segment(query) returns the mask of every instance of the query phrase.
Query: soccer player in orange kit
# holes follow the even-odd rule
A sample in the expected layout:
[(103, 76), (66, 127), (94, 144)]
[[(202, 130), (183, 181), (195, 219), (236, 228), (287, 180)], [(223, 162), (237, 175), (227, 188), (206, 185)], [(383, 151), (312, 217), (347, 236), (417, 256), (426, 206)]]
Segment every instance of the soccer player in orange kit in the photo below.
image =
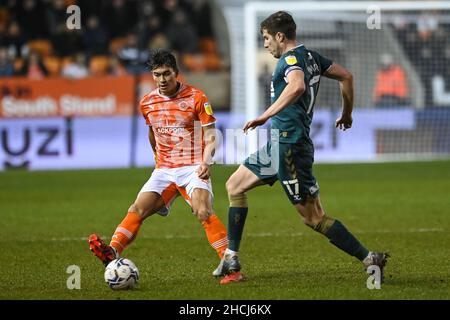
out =
[(213, 211), (212, 205), (213, 195), (210, 177), (210, 168), (215, 147), (215, 121), (212, 109), (207, 97), (202, 91), (192, 86), (177, 81), (178, 69), (175, 57), (169, 52), (162, 50), (152, 51), (148, 64), (156, 84), (157, 88), (144, 96), (140, 103), (140, 108), (149, 128), (149, 140), (155, 156), (156, 166), (149, 179), (142, 188), (135, 201), (130, 207), (126, 216), (116, 229), (108, 246), (98, 235), (92, 234), (89, 238), (89, 245), (92, 252), (106, 265), (114, 259), (118, 258), (121, 253), (135, 238), (141, 225), (146, 218), (156, 213), (166, 217), (170, 210), (170, 205), (178, 195), (182, 196), (191, 207), (193, 212), (199, 220), (204, 228), (209, 242), (221, 258), (228, 244), (226, 228)]

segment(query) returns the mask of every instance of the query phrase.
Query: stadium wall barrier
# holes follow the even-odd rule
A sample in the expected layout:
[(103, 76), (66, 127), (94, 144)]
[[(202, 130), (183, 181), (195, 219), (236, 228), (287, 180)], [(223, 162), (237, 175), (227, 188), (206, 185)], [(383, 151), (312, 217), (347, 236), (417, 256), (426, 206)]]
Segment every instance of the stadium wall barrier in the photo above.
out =
[[(132, 138), (132, 116), (119, 115), (103, 117), (63, 117), (0, 119), (0, 170), (21, 167), (33, 170), (99, 168), (121, 168), (130, 166)], [(356, 109), (354, 113), (354, 127), (344, 132), (334, 129), (334, 122), (338, 115), (329, 110), (319, 110), (315, 112), (311, 135), (314, 141), (317, 162), (375, 161), (380, 156), (377, 143), (377, 133), (381, 130), (414, 130), (416, 126), (417, 113), (414, 109), (364, 110)], [(234, 115), (227, 113), (217, 113), (217, 127), (220, 131), (220, 144), (215, 157), (218, 163), (237, 164), (253, 151), (248, 148), (249, 136), (245, 136), (240, 128), (245, 119), (243, 115)], [(136, 139), (136, 167), (154, 166), (152, 152), (148, 140), (148, 129), (143, 118), (138, 116), (137, 121), (138, 125)], [(260, 139), (259, 146), (263, 145), (267, 139), (268, 132), (267, 127), (259, 132)]]
[(51, 78), (40, 80), (31, 80), (24, 78), (5, 78), (0, 80), (0, 118), (54, 117), (97, 116), (131, 115), (133, 111), (134, 91), (134, 78), (129, 76), (114, 77), (94, 77), (76, 80), (61, 78)]
[[(75, 80), (52, 78), (36, 81), (23, 78), (1, 79), (0, 84), (0, 170), (19, 167), (34, 170), (59, 169), (142, 167), (154, 165), (152, 152), (148, 142), (148, 129), (140, 114), (133, 119), (134, 110), (135, 80), (132, 76), (114, 77), (107, 76)], [(322, 109), (318, 107), (315, 112), (310, 134), (315, 144), (316, 162), (347, 162), (380, 160), (387, 155), (401, 156), (445, 155), (450, 155), (450, 140), (446, 138), (450, 135), (450, 109), (424, 109), (420, 111), (410, 108), (368, 109), (355, 108), (353, 128), (344, 132), (335, 129), (334, 125), (339, 109)], [(246, 115), (218, 112), (216, 127), (220, 130), (219, 145), (215, 158), (218, 164), (239, 164), (250, 154), (255, 151), (251, 140), (262, 146), (270, 135), (269, 124), (257, 131), (244, 135), (241, 129), (246, 120)], [(154, 85), (151, 76), (141, 76), (139, 82), (139, 96), (153, 89)]]
[(93, 118), (89, 117), (61, 118), (9, 119), (0, 119), (1, 150), (0, 155), (0, 167), (3, 171), (8, 168), (26, 168), (32, 170), (63, 169), (94, 168), (117, 168), (129, 166), (130, 150), (131, 117), (122, 116)]

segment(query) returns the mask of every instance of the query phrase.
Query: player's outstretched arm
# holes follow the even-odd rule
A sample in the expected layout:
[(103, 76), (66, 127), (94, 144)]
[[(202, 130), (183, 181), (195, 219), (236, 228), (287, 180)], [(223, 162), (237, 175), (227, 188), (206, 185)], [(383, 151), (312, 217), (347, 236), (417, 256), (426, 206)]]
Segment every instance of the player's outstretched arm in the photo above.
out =
[(351, 128), (353, 120), (352, 119), (352, 113), (354, 101), (354, 90), (353, 75), (346, 69), (337, 63), (333, 63), (324, 75), (329, 78), (334, 79), (339, 81), (343, 104), (342, 113), (341, 117), (336, 120), (336, 127), (345, 130)]
[(303, 94), (305, 90), (304, 75), (303, 71), (299, 70), (294, 70), (289, 73), (287, 77), (288, 83), (276, 101), (258, 118), (251, 121), (247, 122), (243, 128), (245, 134), (249, 129), (253, 129), (263, 124), (270, 118), (278, 113), (291, 104)]

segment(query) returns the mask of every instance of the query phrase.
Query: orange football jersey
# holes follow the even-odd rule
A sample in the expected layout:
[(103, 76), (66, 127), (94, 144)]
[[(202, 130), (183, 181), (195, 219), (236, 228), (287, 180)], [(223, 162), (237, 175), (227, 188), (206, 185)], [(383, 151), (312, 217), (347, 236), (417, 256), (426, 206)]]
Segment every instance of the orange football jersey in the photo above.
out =
[(192, 86), (184, 84), (180, 84), (180, 88), (174, 96), (168, 97), (160, 94), (158, 88), (143, 97), (140, 103), (140, 108), (147, 124), (152, 127), (156, 142), (157, 159), (156, 168), (172, 168), (190, 165), (198, 164), (202, 163), (204, 147), (202, 127), (215, 123), (216, 119), (214, 118), (211, 106), (205, 94), (200, 90)]

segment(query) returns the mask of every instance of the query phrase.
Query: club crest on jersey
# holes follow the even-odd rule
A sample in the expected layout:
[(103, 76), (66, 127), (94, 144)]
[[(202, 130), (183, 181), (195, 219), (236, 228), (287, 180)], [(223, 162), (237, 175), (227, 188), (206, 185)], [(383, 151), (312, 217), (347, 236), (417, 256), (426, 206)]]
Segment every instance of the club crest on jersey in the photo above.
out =
[(204, 103), (204, 108), (207, 114), (209, 115), (213, 115), (213, 112), (211, 104), (209, 102), (205, 102), (207, 103)]
[(290, 55), (286, 57), (285, 56), (285, 60), (288, 65), (293, 65), (297, 63), (297, 59), (296, 58), (294, 55)]
[(188, 109), (189, 107), (188, 103), (185, 101), (181, 101), (178, 105), (179, 109), (182, 111), (184, 111)]

